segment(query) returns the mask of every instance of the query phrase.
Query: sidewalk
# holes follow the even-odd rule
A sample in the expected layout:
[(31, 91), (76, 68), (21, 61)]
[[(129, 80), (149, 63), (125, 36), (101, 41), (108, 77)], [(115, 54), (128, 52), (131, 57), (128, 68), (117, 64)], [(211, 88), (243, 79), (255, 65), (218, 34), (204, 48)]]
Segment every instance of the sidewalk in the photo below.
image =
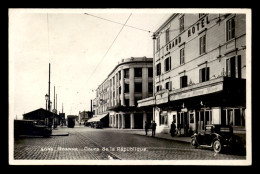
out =
[(57, 129), (53, 129), (52, 132), (51, 136), (68, 136), (69, 134), (70, 133), (66, 132), (63, 130), (59, 128)]
[(148, 135), (145, 135), (145, 130), (143, 129), (125, 129), (109, 128), (103, 128), (106, 130), (116, 131), (128, 133), (142, 136), (145, 136), (153, 138), (165, 139), (169, 140), (182, 142), (189, 143), (191, 142), (191, 138), (189, 137), (178, 137), (180, 136), (171, 137), (171, 135), (169, 134), (161, 133), (157, 133), (156, 132), (155, 137), (152, 137), (151, 134), (151, 130), (148, 131)]

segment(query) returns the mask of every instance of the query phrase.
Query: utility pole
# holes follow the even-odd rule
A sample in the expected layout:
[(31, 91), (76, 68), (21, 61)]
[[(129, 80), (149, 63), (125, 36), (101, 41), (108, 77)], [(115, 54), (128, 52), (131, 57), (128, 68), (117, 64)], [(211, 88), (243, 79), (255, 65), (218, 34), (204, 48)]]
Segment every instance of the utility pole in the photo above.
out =
[(49, 98), (48, 103), (48, 109), (50, 112), (50, 62), (49, 65), (49, 81), (48, 85), (49, 83), (48, 90), (48, 94)]
[(54, 112), (55, 110), (55, 85), (54, 87)]

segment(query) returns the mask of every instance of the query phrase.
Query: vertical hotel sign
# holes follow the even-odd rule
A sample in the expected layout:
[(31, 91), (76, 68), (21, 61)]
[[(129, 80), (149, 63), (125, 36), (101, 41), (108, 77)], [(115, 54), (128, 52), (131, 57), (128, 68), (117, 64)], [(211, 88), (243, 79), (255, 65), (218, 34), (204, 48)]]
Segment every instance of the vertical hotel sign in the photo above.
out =
[(204, 29), (207, 24), (209, 24), (208, 14), (204, 17), (199, 19), (195, 24), (191, 26), (183, 33), (182, 33), (170, 42), (165, 46), (166, 51), (170, 51), (170, 50), (178, 45), (182, 42), (182, 37), (180, 36), (184, 36), (184, 33), (186, 33), (187, 37), (188, 38), (194, 35), (194, 34), (199, 32), (203, 30), (201, 29)]

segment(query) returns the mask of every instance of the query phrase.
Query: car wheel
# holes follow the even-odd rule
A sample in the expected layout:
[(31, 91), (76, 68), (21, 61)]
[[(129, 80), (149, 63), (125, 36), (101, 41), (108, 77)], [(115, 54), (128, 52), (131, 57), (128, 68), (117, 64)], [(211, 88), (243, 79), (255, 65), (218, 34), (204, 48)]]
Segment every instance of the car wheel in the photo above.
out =
[(196, 148), (198, 147), (198, 145), (195, 139), (192, 139), (191, 141), (191, 145)]
[(220, 141), (219, 140), (215, 140), (213, 143), (213, 148), (216, 153), (222, 152), (221, 151), (222, 149), (222, 145)]

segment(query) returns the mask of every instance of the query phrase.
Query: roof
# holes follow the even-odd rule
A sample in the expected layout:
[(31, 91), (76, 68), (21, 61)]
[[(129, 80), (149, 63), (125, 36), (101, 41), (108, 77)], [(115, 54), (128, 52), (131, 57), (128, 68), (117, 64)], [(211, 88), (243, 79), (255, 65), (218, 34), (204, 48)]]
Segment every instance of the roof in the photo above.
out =
[(86, 122), (90, 122), (99, 121), (103, 118), (109, 114), (107, 112), (106, 114), (98, 115), (94, 115), (93, 118), (90, 119)]
[(26, 115), (34, 114), (36, 112), (41, 111), (45, 113), (57, 115), (57, 114), (54, 113), (42, 108), (40, 108), (35, 110), (34, 110), (30, 112), (24, 114), (22, 115), (28, 116)]

